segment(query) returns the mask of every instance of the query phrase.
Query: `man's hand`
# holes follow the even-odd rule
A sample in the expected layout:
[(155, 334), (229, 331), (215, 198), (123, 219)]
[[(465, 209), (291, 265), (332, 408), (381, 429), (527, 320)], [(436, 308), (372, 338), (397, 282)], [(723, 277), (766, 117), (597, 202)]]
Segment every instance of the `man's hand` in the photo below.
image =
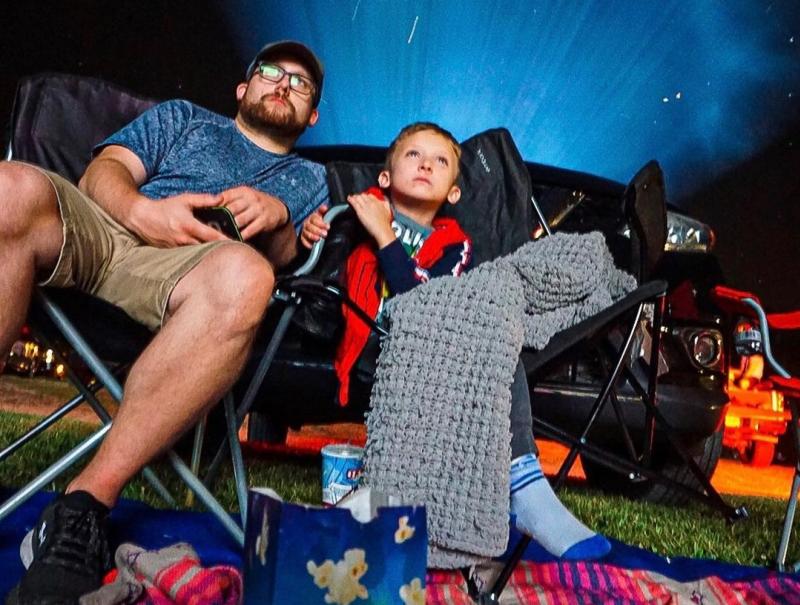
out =
[(127, 148), (117, 145), (110, 145), (102, 150), (89, 165), (79, 184), (80, 189), (95, 201), (118, 222), (152, 246), (166, 248), (226, 239), (224, 235), (194, 218), (193, 209), (221, 205), (221, 195), (195, 194), (187, 193), (154, 201), (141, 194), (138, 189), (146, 181), (146, 171), (139, 157)]
[(300, 241), (305, 248), (311, 249), (316, 242), (323, 238), (327, 237), (330, 226), (324, 221), (324, 216), (328, 209), (328, 206), (323, 204), (306, 219), (303, 224), (300, 236)]
[(391, 225), (392, 219), (392, 210), (388, 201), (377, 197), (369, 193), (361, 193), (348, 196), (347, 200), (353, 208), (360, 222), (375, 240), (378, 248), (383, 248), (397, 238)]
[(222, 192), (222, 205), (226, 206), (233, 214), (241, 232), (243, 240), (247, 240), (259, 233), (266, 232), (271, 232), (284, 227), (290, 222), (291, 218), (288, 208), (280, 199), (250, 187), (240, 186)]
[(196, 219), (193, 213), (194, 208), (210, 207), (222, 205), (222, 195), (186, 193), (158, 200), (143, 200), (130, 209), (129, 228), (145, 242), (156, 247), (166, 248), (228, 239), (225, 235)]

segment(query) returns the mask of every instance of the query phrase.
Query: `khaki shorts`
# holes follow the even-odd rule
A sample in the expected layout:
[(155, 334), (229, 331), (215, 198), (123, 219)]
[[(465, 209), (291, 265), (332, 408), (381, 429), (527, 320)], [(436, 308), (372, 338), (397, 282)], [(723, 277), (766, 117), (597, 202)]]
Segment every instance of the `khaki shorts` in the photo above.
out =
[(55, 189), (63, 225), (63, 242), (58, 261), (52, 273), (41, 285), (61, 287), (76, 287), (122, 308), (132, 317), (153, 330), (161, 326), (171, 293), (178, 281), (192, 269), (204, 256), (220, 245), (243, 245), (236, 242), (215, 242), (172, 248), (158, 248), (146, 245), (133, 234), (115, 221), (98, 205), (67, 180), (57, 174), (40, 169), (49, 178)]

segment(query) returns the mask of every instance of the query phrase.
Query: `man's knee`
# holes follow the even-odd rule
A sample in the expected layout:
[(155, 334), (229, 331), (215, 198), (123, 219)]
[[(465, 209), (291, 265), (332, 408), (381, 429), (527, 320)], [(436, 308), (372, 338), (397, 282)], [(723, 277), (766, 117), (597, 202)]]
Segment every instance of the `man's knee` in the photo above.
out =
[(57, 216), (57, 202), (55, 192), (48, 178), (36, 168), (16, 162), (1, 162), (0, 167), (0, 206), (3, 210), (0, 214), (0, 235), (10, 239), (16, 236), (21, 236), (31, 229), (40, 218), (48, 216), (53, 217)]
[(239, 245), (225, 245), (216, 249), (198, 265), (198, 278), (202, 280), (204, 292), (210, 302), (217, 311), (220, 322), (230, 322), (240, 327), (250, 327), (259, 323), (262, 318), (273, 291), (275, 279), (272, 267), (262, 256), (250, 248)]

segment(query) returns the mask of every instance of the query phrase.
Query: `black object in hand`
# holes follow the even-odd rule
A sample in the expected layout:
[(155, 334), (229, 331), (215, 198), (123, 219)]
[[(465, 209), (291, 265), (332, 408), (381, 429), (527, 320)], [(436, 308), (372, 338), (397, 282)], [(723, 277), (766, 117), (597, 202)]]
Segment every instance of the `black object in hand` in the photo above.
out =
[(234, 240), (242, 241), (242, 237), (233, 214), (228, 208), (221, 206), (194, 209), (194, 215), (198, 220), (219, 231)]

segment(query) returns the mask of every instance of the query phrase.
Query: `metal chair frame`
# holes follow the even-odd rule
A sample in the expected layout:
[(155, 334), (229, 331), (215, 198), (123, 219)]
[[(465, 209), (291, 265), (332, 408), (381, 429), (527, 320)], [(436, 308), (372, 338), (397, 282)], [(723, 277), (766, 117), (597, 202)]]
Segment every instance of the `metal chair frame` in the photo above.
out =
[[(0, 451), (0, 462), (39, 435), (69, 412), (86, 401), (102, 423), (101, 427), (0, 505), (0, 520), (4, 519), (32, 496), (98, 446), (112, 425), (112, 418), (95, 396), (96, 392), (104, 388), (118, 404), (123, 400), (123, 389), (119, 377), (112, 372), (95, 352), (62, 307), (54, 299), (49, 288), (36, 287), (32, 303), (55, 328), (92, 373), (93, 378), (85, 383), (66, 363), (68, 379), (79, 393)], [(236, 542), (243, 547), (244, 541), (243, 529), (247, 512), (247, 482), (238, 435), (242, 416), (237, 418), (235, 400), (230, 392), (223, 397), (226, 423), (226, 444), (230, 447), (236, 490), (242, 525), (236, 523), (209, 490), (213, 477), (211, 472), (203, 482), (198, 476), (205, 423), (205, 418), (200, 421), (196, 428), (190, 468), (172, 449), (165, 455), (169, 464), (189, 489), (220, 522)], [(144, 477), (167, 504), (175, 506), (176, 500), (151, 469), (147, 466), (143, 471)], [(7, 162), (16, 159), (14, 129), (7, 145), (4, 158)], [(267, 366), (275, 349), (268, 349), (260, 363)], [(49, 342), (45, 331), (33, 327), (43, 343)], [(257, 385), (248, 388), (248, 398), (253, 398), (260, 385), (260, 378)], [(88, 77), (86, 83), (98, 82), (110, 88), (114, 86)], [(59, 74), (45, 74), (45, 78), (52, 77), (58, 80), (66, 77)], [(297, 273), (309, 270), (310, 266), (307, 262)]]
[[(754, 353), (762, 353), (773, 373), (770, 379), (772, 387), (783, 394), (791, 413), (791, 435), (795, 453), (795, 460), (793, 477), (775, 560), (775, 566), (780, 571), (800, 572), (800, 561), (790, 564), (785, 563), (797, 508), (798, 493), (800, 493), (800, 410), (797, 403), (800, 398), (800, 380), (792, 375), (775, 357), (771, 346), (770, 319), (757, 296), (750, 293), (731, 289), (726, 287), (717, 287), (712, 292), (712, 297), (722, 309), (737, 315), (741, 315), (756, 322), (756, 328), (760, 336), (760, 343), (754, 343)], [(797, 325), (785, 329), (800, 328), (800, 320)]]
[[(553, 424), (533, 416), (533, 427), (537, 432), (570, 448), (553, 482), (553, 488), (557, 491), (562, 487), (579, 454), (585, 456), (611, 469), (627, 475), (632, 482), (651, 480), (664, 484), (705, 504), (724, 515), (731, 523), (748, 517), (745, 507), (732, 507), (724, 501), (694, 460), (682, 447), (668, 423), (658, 409), (656, 395), (661, 329), (665, 307), (667, 283), (659, 281), (644, 283), (623, 301), (632, 300), (633, 306), (625, 305), (623, 312), (613, 316), (603, 326), (618, 322), (634, 308), (622, 345), (615, 349), (607, 339), (603, 339), (599, 351), (607, 358), (611, 357), (611, 366), (579, 435), (575, 436)], [(686, 463), (701, 487), (698, 491), (676, 481), (649, 467), (655, 441), (656, 427), (662, 430), (675, 453)], [(467, 570), (463, 571), (470, 595), (480, 605), (497, 605), (503, 590), (530, 543), (531, 536), (523, 536), (515, 546), (499, 574), (486, 591), (481, 591)], [(627, 377), (646, 409), (645, 432), (639, 452), (636, 447), (615, 392), (616, 385), (623, 374)], [(646, 373), (647, 385), (641, 385), (635, 372), (626, 362), (645, 307), (648, 303), (654, 307), (652, 340)], [(610, 401), (621, 431), (628, 459), (619, 456), (589, 442), (589, 435), (603, 408)], [(552, 357), (547, 347), (537, 354), (535, 367), (528, 370), (529, 381), (538, 369), (584, 339), (579, 338), (565, 348), (561, 345)], [(553, 234), (533, 195), (530, 199), (545, 235)], [(579, 331), (592, 322), (591, 318), (568, 330)]]

